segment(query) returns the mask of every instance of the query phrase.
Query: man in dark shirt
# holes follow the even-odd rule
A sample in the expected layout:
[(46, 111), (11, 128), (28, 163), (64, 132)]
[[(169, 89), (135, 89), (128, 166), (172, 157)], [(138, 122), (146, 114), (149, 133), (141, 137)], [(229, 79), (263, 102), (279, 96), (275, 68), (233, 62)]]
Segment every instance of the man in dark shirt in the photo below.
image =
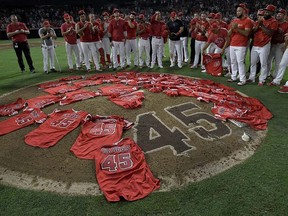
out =
[(31, 33), (24, 23), (18, 21), (18, 19), (16, 15), (11, 15), (10, 20), (11, 18), (11, 23), (8, 25), (6, 30), (8, 38), (11, 38), (13, 42), (13, 47), (16, 53), (18, 59), (18, 63), (22, 73), (26, 72), (25, 71), (25, 66), (23, 61), (22, 52), (23, 52), (27, 61), (31, 73), (35, 73), (35, 69), (34, 68), (32, 59), (30, 54), (30, 50), (27, 38), (27, 35)]
[(170, 21), (168, 21), (166, 25), (167, 25), (169, 32), (169, 37), (170, 41), (169, 42), (170, 62), (171, 62), (170, 67), (174, 67), (175, 65), (175, 58), (174, 52), (175, 48), (176, 50), (178, 65), (179, 68), (182, 68), (182, 50), (181, 45), (180, 36), (184, 29), (184, 27), (182, 21), (178, 19), (176, 19), (176, 12), (171, 12), (170, 17)]

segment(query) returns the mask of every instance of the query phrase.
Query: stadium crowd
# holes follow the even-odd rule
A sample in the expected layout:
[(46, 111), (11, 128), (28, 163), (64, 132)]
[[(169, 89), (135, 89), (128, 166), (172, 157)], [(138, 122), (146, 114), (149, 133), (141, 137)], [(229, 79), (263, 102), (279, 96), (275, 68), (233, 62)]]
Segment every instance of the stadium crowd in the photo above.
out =
[[(174, 0), (170, 1), (162, 0), (147, 1), (143, 0), (137, 4), (121, 9), (110, 7), (98, 11), (93, 6), (88, 6), (83, 9), (77, 6), (61, 8), (48, 7), (25, 9), (14, 9), (15, 15), (2, 19), (1, 28), (6, 27), (8, 37), (13, 38), (13, 43), (21, 70), (25, 72), (20, 48), (26, 51), (25, 57), (30, 56), (28, 48), (22, 47), (20, 41), (14, 41), (17, 37), (25, 42), (26, 36), (29, 32), (29, 28), (39, 29), (39, 35), (42, 40), (42, 48), (44, 68), (44, 72), (48, 74), (48, 62), (51, 71), (55, 71), (54, 60), (54, 47), (53, 40), (57, 38), (54, 28), (61, 28), (61, 33), (64, 37), (68, 61), (69, 70), (73, 71), (72, 51), (75, 58), (76, 69), (81, 68), (81, 63), (85, 65), (87, 72), (91, 70), (90, 61), (94, 63), (96, 72), (109, 67), (115, 70), (119, 67), (123, 69), (130, 66), (155, 68), (156, 63), (159, 68), (163, 68), (162, 60), (165, 42), (169, 45), (170, 68), (176, 65), (180, 68), (190, 62), (190, 68), (194, 69), (200, 66), (202, 71), (217, 75), (221, 74), (215, 66), (224, 65), (227, 69), (228, 82), (236, 82), (240, 86), (256, 81), (256, 73), (259, 73), (258, 86), (263, 86), (270, 75), (274, 79), (267, 85), (280, 85), (288, 63), (286, 59), (288, 55), (288, 23), (286, 19), (287, 11), (280, 6), (283, 6), (281, 1), (273, 1), (274, 5), (259, 1), (253, 1), (253, 5), (224, 0), (212, 1), (197, 1)], [(248, 78), (245, 69), (245, 60), (248, 49), (250, 53), (250, 73)], [(22, 16), (22, 20), (27, 23), (27, 27), (15, 28), (18, 24), (18, 16)], [(279, 92), (288, 94), (288, 82)], [(190, 54), (188, 50), (188, 40), (191, 36)], [(35, 73), (31, 60), (30, 71)], [(159, 3), (165, 10), (158, 11)], [(209, 62), (214, 63), (214, 68), (210, 69)], [(272, 73), (272, 61), (276, 70)], [(134, 63), (131, 62), (131, 53), (134, 57)], [(8, 13), (3, 8), (0, 13)], [(11, 18), (12, 23), (8, 24)]]

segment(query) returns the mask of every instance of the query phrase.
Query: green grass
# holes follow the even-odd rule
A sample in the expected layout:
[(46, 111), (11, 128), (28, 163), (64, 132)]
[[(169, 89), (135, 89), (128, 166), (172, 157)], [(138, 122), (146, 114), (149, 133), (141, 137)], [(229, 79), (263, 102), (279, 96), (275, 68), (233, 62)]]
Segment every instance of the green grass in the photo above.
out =
[[(234, 83), (227, 83), (225, 77), (213, 77), (202, 73), (198, 70), (191, 70), (186, 66), (181, 69), (170, 69), (167, 57), (164, 64), (167, 68), (153, 71), (167, 72), (210, 79), (233, 87), (250, 96), (260, 99), (273, 113), (274, 117), (269, 123), (269, 130), (267, 136), (261, 146), (251, 158), (229, 170), (204, 181), (191, 184), (187, 187), (169, 192), (153, 193), (144, 199), (133, 202), (108, 203), (103, 196), (98, 197), (86, 196), (63, 196), (51, 193), (28, 191), (5, 186), (0, 184), (0, 215), (6, 216), (19, 215), (102, 215), (211, 215), (225, 215), (229, 216), (242, 215), (288, 215), (288, 164), (287, 160), (288, 156), (288, 120), (287, 116), (288, 95), (277, 93), (278, 87), (259, 87), (255, 84), (239, 87)], [(42, 57), (40, 47), (31, 48), (32, 55), (37, 73), (32, 75), (29, 71), (21, 75), (16, 59), (16, 55), (12, 49), (0, 50), (0, 95), (30, 85), (65, 76), (72, 75), (67, 70), (64, 46), (57, 47), (57, 53), (63, 72), (46, 75), (42, 72)], [(83, 71), (72, 74), (85, 74)], [(2, 40), (0, 44), (6, 44)], [(166, 51), (168, 57), (167, 46)]]

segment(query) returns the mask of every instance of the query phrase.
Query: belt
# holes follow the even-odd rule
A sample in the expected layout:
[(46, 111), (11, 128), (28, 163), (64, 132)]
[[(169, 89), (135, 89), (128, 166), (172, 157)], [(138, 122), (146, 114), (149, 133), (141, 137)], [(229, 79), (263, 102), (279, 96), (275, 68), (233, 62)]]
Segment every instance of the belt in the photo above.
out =
[(140, 39), (147, 40), (149, 38), (140, 37)]
[(163, 38), (160, 36), (153, 36), (153, 38), (159, 39)]

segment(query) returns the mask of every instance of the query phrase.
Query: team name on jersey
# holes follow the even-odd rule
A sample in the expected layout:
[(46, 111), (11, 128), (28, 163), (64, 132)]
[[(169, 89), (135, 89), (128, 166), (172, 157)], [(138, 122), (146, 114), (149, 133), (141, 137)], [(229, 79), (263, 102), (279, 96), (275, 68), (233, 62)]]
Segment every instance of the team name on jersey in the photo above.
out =
[(101, 152), (105, 154), (111, 154), (116, 153), (129, 152), (130, 150), (130, 146), (115, 146), (117, 147), (105, 148), (101, 148)]

